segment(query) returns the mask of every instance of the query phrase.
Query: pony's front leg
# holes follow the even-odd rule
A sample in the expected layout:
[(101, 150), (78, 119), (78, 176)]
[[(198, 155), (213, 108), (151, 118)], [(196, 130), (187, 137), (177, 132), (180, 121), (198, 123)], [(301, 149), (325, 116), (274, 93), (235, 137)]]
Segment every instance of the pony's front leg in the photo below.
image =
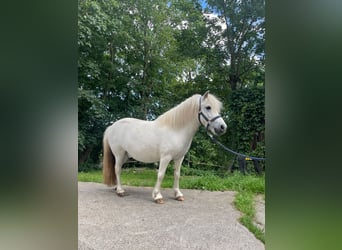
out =
[(154, 199), (157, 204), (163, 204), (164, 202), (163, 197), (160, 192), (160, 190), (161, 184), (165, 175), (165, 172), (168, 165), (171, 159), (170, 157), (162, 157), (159, 164), (158, 176), (156, 184), (152, 194), (153, 199)]
[(184, 158), (184, 156), (179, 159), (175, 160), (174, 161), (174, 184), (173, 188), (175, 193), (175, 196), (176, 200), (180, 201), (184, 201), (184, 197), (179, 188), (179, 184), (180, 172), (181, 165)]

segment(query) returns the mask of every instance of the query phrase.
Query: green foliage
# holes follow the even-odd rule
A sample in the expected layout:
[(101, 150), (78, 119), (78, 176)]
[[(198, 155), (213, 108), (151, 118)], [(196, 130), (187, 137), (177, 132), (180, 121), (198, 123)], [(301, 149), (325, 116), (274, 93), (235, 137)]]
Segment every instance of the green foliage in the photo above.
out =
[(261, 157), (265, 157), (265, 109), (264, 88), (260, 87), (254, 87), (250, 88), (242, 88), (233, 92), (231, 98), (231, 102), (229, 108), (229, 116), (230, 130), (233, 146), (238, 151), (250, 155)]
[(216, 145), (212, 143), (205, 131), (196, 135), (193, 140), (192, 146), (189, 152), (189, 156), (185, 160), (186, 164), (190, 158), (189, 166), (195, 169), (203, 170), (220, 171), (224, 169), (227, 170), (228, 168), (228, 162), (230, 159), (230, 155), (222, 153)]
[(100, 149), (101, 145), (98, 140), (98, 138), (101, 138), (106, 125), (105, 121), (108, 120), (109, 115), (106, 111), (104, 103), (93, 94), (92, 91), (79, 89), (78, 104), (78, 131), (79, 129), (78, 138), (79, 167), (80, 170), (90, 168), (89, 163), (95, 163), (96, 161), (91, 162), (87, 162), (88, 159), (99, 159), (97, 154)]

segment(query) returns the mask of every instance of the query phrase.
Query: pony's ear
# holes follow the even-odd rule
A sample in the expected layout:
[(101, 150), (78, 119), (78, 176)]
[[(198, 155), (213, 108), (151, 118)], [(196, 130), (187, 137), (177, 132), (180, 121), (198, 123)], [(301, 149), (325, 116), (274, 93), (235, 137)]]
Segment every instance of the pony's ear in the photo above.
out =
[(206, 99), (208, 97), (209, 91), (209, 90), (205, 92), (203, 96), (203, 99)]

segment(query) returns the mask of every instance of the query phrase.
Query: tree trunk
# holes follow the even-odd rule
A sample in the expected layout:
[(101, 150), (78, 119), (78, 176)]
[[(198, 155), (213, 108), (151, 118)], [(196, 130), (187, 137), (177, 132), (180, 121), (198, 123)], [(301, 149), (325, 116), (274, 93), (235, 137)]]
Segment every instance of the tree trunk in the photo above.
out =
[(236, 90), (237, 89), (237, 85), (240, 79), (239, 78), (239, 77), (234, 74), (230, 74), (229, 77), (229, 83), (232, 91)]
[(81, 154), (79, 158), (79, 164), (81, 164), (85, 163), (88, 159), (93, 149), (93, 146), (89, 147), (87, 147), (87, 149), (81, 153)]

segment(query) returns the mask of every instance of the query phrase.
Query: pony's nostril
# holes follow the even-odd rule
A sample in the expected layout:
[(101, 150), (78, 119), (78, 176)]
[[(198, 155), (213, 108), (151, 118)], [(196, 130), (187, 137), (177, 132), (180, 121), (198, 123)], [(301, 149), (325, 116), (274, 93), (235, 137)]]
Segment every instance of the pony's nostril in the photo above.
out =
[(225, 126), (223, 125), (220, 126), (220, 127), (223, 132), (225, 130)]

